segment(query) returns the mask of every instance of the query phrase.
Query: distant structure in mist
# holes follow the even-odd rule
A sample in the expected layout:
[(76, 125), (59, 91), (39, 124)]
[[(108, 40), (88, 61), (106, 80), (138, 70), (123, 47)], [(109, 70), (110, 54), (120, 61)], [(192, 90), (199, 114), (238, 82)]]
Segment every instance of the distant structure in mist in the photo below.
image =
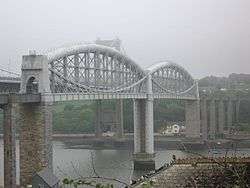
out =
[(108, 39), (104, 40), (99, 38), (96, 39), (95, 44), (107, 46), (115, 49), (119, 51), (124, 54), (125, 54), (125, 51), (123, 47), (122, 46), (122, 42), (118, 37), (114, 39)]
[(227, 89), (246, 90), (250, 90), (250, 74), (239, 74), (233, 73), (228, 76), (229, 77), (224, 77), (208, 76), (201, 79), (199, 81), (200, 90), (210, 90)]

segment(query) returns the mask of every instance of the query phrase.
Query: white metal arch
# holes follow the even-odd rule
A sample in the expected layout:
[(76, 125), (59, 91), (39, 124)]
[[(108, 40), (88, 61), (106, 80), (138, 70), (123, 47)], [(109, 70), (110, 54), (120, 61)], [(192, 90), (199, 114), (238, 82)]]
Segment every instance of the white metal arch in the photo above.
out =
[(177, 69), (181, 71), (187, 75), (189, 77), (194, 80), (187, 70), (185, 69), (181, 66), (173, 62), (169, 61), (161, 61), (163, 62), (159, 62), (148, 67), (146, 70), (148, 74), (152, 74), (161, 69), (167, 68), (171, 68), (172, 67)]
[(168, 61), (164, 61), (155, 64), (147, 68), (146, 71), (148, 75), (151, 75), (153, 86), (153, 93), (166, 93), (173, 94), (181, 96), (182, 95), (189, 95), (198, 96), (197, 89), (197, 84), (191, 75), (181, 66), (175, 63)]
[(132, 93), (142, 91), (143, 87), (143, 81), (146, 75), (141, 67), (134, 62), (133, 60), (116, 50), (112, 48), (100, 45), (92, 44), (86, 45), (79, 45), (68, 48), (61, 48), (47, 54), (51, 73), (50, 77), (51, 83), (51, 89), (53, 93), (78, 92), (90, 93), (95, 92), (125, 92)]
[(140, 71), (143, 75), (144, 74), (144, 70), (136, 63), (130, 58), (127, 56), (118, 51), (113, 48), (101, 45), (93, 44), (88, 44), (86, 45), (77, 45), (67, 48), (59, 48), (52, 52), (49, 52), (47, 55), (49, 62), (55, 61), (61, 57), (73, 55), (82, 53), (87, 52), (91, 53), (98, 52), (101, 54), (105, 54), (109, 56), (114, 56), (119, 60), (123, 60), (130, 64)]

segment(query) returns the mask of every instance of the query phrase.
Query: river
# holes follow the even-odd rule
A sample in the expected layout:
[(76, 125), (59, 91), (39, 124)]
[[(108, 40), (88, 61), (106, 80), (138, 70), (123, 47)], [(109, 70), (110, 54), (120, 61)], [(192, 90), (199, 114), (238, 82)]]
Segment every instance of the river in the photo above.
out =
[[(81, 176), (79, 175), (86, 176), (95, 175), (93, 174), (92, 159), (95, 168), (99, 175), (103, 176), (116, 178), (126, 182), (129, 182), (130, 179), (135, 176), (139, 176), (141, 172), (134, 172), (133, 169), (132, 155), (132, 151), (128, 150), (106, 149), (83, 149), (80, 147), (69, 148), (61, 141), (53, 141), (53, 166), (55, 174), (60, 178), (69, 177), (75, 178)], [(156, 166), (157, 168), (161, 166), (165, 163), (171, 161), (173, 153), (178, 157), (182, 157), (190, 155), (178, 150), (157, 150), (156, 159)], [(3, 140), (0, 139), (0, 185), (4, 184), (3, 183)], [(240, 155), (250, 155), (250, 148), (245, 149), (240, 149), (236, 152)], [(208, 155), (208, 151), (201, 151), (204, 155)], [(19, 150), (17, 146), (17, 159), (19, 158)], [(17, 169), (17, 179), (19, 179), (19, 169)], [(17, 167), (19, 165), (19, 160), (17, 160)], [(223, 155), (224, 151), (220, 154)], [(18, 141), (17, 144), (18, 147)]]

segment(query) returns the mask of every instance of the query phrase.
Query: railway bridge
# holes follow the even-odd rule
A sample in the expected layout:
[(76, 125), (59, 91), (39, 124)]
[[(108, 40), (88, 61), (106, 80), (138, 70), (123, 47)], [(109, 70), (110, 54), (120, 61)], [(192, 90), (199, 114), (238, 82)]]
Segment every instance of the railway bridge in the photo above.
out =
[[(14, 94), (0, 94), (0, 105), (4, 113), (4, 161), (5, 187), (14, 187), (16, 183), (15, 146), (15, 128), (18, 123), (20, 127), (20, 182), (22, 186), (29, 184), (34, 171), (39, 171), (45, 167), (52, 168), (52, 107), (54, 103), (66, 101), (96, 100), (97, 104), (102, 100), (114, 99), (119, 101), (121, 107), (122, 100), (133, 99), (134, 127), (134, 169), (141, 168), (151, 169), (155, 168), (154, 155), (155, 157), (153, 130), (153, 108), (154, 100), (163, 99), (184, 100), (186, 104), (186, 137), (200, 138), (200, 110), (198, 84), (190, 74), (182, 67), (177, 64), (170, 62), (160, 62), (144, 69), (130, 58), (117, 50), (103, 45), (93, 44), (88, 44), (56, 49), (55, 51), (45, 54), (37, 54), (33, 53), (22, 56), (22, 63), (20, 79), (15, 79), (16, 83), (20, 83), (20, 89), (18, 93)], [(100, 135), (101, 118), (97, 115), (96, 130), (96, 136)], [(100, 105), (97, 105), (97, 114), (100, 114)]]

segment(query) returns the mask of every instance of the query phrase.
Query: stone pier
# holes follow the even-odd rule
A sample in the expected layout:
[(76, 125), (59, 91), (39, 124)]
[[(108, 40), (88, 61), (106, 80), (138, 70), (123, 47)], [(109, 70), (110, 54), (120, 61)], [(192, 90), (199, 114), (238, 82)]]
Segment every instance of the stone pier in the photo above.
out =
[(231, 100), (230, 99), (227, 103), (227, 129), (231, 130), (230, 129), (232, 128), (233, 122), (233, 105)]
[(1, 107), (3, 110), (3, 115), (4, 113), (3, 120), (4, 141), (4, 187), (9, 188), (16, 188), (16, 148), (15, 129), (16, 125), (18, 122), (18, 105), (15, 100), (15, 96), (9, 95), (8, 98), (8, 104), (2, 105)]
[[(239, 114), (240, 102), (239, 98), (235, 97), (205, 97), (207, 96), (201, 98), (201, 121), (203, 140), (205, 140), (207, 134), (208, 134), (208, 138), (213, 139), (218, 138), (222, 138), (224, 134), (225, 129), (229, 131), (233, 128), (237, 128), (235, 126), (239, 120)], [(205, 127), (207, 126), (208, 128)]]
[(122, 139), (124, 136), (123, 118), (123, 101), (124, 100), (120, 99), (116, 101), (116, 138), (118, 139)]
[(102, 109), (102, 102), (101, 100), (97, 100), (96, 102), (95, 100), (95, 122), (94, 120), (95, 124), (95, 137), (97, 138), (101, 138), (102, 136), (102, 124), (103, 119), (102, 114), (103, 116)]
[(207, 140), (208, 138), (208, 128), (207, 113), (207, 102), (206, 100), (202, 100), (201, 103), (201, 122), (202, 138), (203, 140)]
[(218, 106), (218, 131), (219, 135), (223, 135), (224, 131), (225, 123), (225, 110), (224, 101), (222, 100), (220, 100)]
[(215, 100), (211, 100), (210, 102), (209, 109), (209, 138), (211, 139), (215, 139), (216, 127), (216, 111)]
[(154, 156), (155, 156), (154, 149), (153, 126), (153, 102), (152, 100), (144, 99), (135, 99), (134, 102), (134, 169), (141, 170), (151, 170), (155, 169), (155, 165)]
[(38, 93), (42, 96), (40, 102), (26, 103), (19, 103), (19, 112), (20, 120), (19, 118), (20, 132), (20, 183), (21, 187), (27, 187), (27, 185), (31, 184), (31, 179), (35, 172), (40, 172), (43, 168), (47, 167), (53, 170), (52, 165), (52, 103), (50, 98), (45, 95), (51, 93), (50, 86), (48, 63), (48, 59), (47, 56), (41, 55), (37, 55), (32, 53), (32, 54), (23, 56), (22, 61), (21, 89), (20, 94)]
[(199, 138), (200, 136), (200, 107), (199, 100), (194, 100), (196, 101), (186, 101), (185, 106), (185, 117), (186, 133), (186, 137), (189, 138)]
[(52, 169), (52, 108), (52, 103), (41, 102), (41, 103), (20, 104), (20, 182), (21, 186), (25, 186), (31, 183), (31, 179), (34, 173), (40, 171), (46, 167)]
[(239, 120), (240, 106), (240, 100), (237, 100), (236, 103), (236, 121), (238, 124)]

